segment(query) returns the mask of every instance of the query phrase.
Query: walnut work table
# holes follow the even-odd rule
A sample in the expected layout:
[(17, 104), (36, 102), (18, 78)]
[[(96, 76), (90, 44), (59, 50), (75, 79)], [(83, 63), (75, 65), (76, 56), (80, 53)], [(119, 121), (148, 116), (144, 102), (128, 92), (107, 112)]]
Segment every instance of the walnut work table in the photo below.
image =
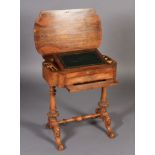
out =
[[(39, 54), (41, 54), (44, 60), (42, 64), (43, 77), (47, 82), (49, 86), (50, 91), (50, 104), (48, 116), (48, 120), (47, 127), (53, 130), (56, 145), (58, 150), (64, 150), (64, 146), (61, 139), (60, 125), (66, 123), (85, 120), (93, 118), (99, 118), (103, 120), (107, 131), (107, 135), (111, 138), (116, 137), (111, 127), (111, 119), (107, 110), (108, 103), (107, 100), (106, 88), (113, 85), (117, 84), (116, 77), (116, 62), (108, 56), (101, 54), (100, 50), (98, 49), (101, 43), (102, 37), (101, 21), (100, 21), (99, 17), (94, 9), (72, 9), (70, 10), (55, 10), (41, 11), (40, 15), (36, 20), (34, 26), (34, 35), (35, 45), (37, 50)], [(70, 92), (78, 92), (91, 89), (101, 88), (101, 97), (97, 108), (95, 114), (73, 117), (69, 119), (58, 120), (57, 118), (59, 114), (56, 108), (56, 87), (65, 88)]]

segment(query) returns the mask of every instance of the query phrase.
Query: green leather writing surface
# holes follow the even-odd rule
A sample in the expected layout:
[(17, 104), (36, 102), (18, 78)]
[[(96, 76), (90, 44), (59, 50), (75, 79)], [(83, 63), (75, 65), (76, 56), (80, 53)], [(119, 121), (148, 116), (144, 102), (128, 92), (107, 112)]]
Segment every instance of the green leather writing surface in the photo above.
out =
[(60, 53), (59, 58), (65, 69), (66, 68), (73, 68), (85, 66), (96, 65), (103, 64), (105, 63), (103, 59), (100, 57), (96, 51), (90, 51), (88, 52), (76, 52), (61, 54)]

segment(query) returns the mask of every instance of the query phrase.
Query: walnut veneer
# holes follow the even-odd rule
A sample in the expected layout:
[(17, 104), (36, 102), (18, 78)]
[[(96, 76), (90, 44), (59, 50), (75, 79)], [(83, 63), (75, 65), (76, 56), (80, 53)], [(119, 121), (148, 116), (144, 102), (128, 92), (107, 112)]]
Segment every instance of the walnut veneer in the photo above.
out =
[[(55, 140), (58, 150), (63, 150), (64, 146), (61, 139), (60, 125), (66, 123), (85, 120), (95, 118), (99, 118), (103, 120), (107, 130), (107, 134), (110, 138), (114, 138), (115, 135), (111, 127), (111, 119), (107, 111), (108, 104), (106, 91), (107, 87), (117, 84), (116, 77), (116, 69), (117, 63), (113, 59), (105, 55), (97, 48), (101, 45), (102, 35), (101, 22), (98, 15), (94, 9), (72, 9), (70, 10), (53, 10), (41, 11), (40, 15), (36, 20), (34, 26), (34, 35), (35, 45), (37, 50), (39, 54), (41, 54), (44, 60), (42, 64), (43, 77), (47, 82), (49, 86), (50, 98), (50, 106), (48, 116), (48, 120), (47, 127), (53, 130)], [(101, 88), (101, 97), (97, 108), (95, 114), (74, 117), (67, 119), (58, 120), (57, 118), (59, 114), (56, 107), (56, 101), (55, 97), (56, 93), (56, 87), (65, 88), (70, 92), (78, 92), (91, 89)], [(91, 63), (89, 57), (93, 59)], [(64, 60), (61, 59), (65, 56)], [(65, 59), (68, 63), (64, 61)]]

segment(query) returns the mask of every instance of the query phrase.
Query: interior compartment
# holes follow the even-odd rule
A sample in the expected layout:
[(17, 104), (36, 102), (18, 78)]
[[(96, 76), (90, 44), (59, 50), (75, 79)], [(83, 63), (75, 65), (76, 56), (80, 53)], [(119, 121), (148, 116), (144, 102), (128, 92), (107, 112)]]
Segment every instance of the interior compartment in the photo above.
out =
[(96, 50), (92, 50), (94, 51), (82, 51), (74, 52), (59, 54), (58, 57), (63, 65), (63, 66), (65, 69), (68, 68), (76, 68), (86, 66), (96, 65), (105, 64), (106, 62), (104, 60), (99, 54)]

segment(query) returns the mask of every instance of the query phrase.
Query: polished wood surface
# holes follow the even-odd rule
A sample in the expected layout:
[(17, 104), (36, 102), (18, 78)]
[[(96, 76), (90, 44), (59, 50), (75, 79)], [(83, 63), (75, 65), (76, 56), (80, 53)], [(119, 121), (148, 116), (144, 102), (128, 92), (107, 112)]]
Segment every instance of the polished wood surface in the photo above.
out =
[(69, 118), (71, 119), (63, 119), (57, 122), (60, 124), (68, 123), (73, 122), (77, 122), (89, 119), (94, 119), (100, 117), (101, 114), (97, 113), (96, 114), (92, 114), (80, 116)]
[(116, 136), (111, 127), (111, 119), (109, 113), (107, 112), (107, 108), (109, 104), (108, 105), (107, 94), (107, 89), (106, 87), (102, 87), (101, 94), (100, 102), (99, 102), (97, 110), (96, 108), (96, 113), (100, 113), (100, 117), (104, 122), (105, 126), (107, 130), (107, 135), (111, 138), (115, 138), (115, 136)]
[[(55, 56), (53, 60), (54, 61), (51, 61), (51, 57), (50, 55), (48, 59), (46, 56), (44, 63), (43, 61), (43, 76), (46, 81), (51, 85), (53, 86), (57, 86), (63, 88), (67, 88), (70, 92), (74, 92), (96, 88), (100, 88), (104, 85), (106, 85), (108, 84), (109, 86), (114, 84), (117, 83), (116, 78), (116, 74), (117, 63), (112, 59), (107, 56), (112, 62), (111, 64), (105, 63), (107, 64), (83, 67), (68, 69), (63, 69), (61, 62), (55, 59), (59, 59)], [(86, 82), (92, 82), (92, 84), (86, 84)], [(106, 55), (102, 55), (103, 59), (105, 56)], [(109, 83), (108, 79), (112, 81)], [(79, 84), (83, 84), (84, 85), (79, 85)], [(72, 87), (74, 90), (71, 90)], [(75, 90), (75, 88), (77, 88), (77, 90)], [(49, 67), (50, 65), (51, 67), (51, 68)], [(104, 81), (104, 82), (101, 81), (105, 80)], [(93, 82), (97, 81), (96, 82), (96, 83)]]
[[(111, 119), (109, 114), (107, 111), (108, 104), (106, 91), (108, 86), (112, 86), (118, 83), (116, 79), (117, 62), (108, 56), (102, 54), (103, 52), (98, 49), (100, 45), (102, 37), (101, 21), (100, 20), (94, 9), (73, 9), (71, 10), (54, 10), (42, 11), (39, 16), (35, 22), (34, 29), (34, 37), (35, 45), (37, 50), (42, 56), (44, 60), (42, 64), (42, 73), (43, 77), (48, 84), (50, 89), (50, 103), (49, 108), (47, 128), (52, 129), (55, 139), (56, 146), (59, 151), (64, 150), (64, 146), (62, 142), (61, 137), (60, 125), (65, 123), (76, 122), (89, 119), (100, 118), (104, 122), (107, 134), (110, 138), (114, 138), (115, 134), (111, 127)], [(67, 119), (58, 120), (59, 113), (58, 113), (56, 105), (56, 87), (62, 88), (66, 88), (70, 92), (78, 92), (93, 89), (101, 88), (101, 97), (97, 108), (95, 114), (90, 114), (79, 116), (74, 117)], [(96, 65), (75, 67), (76, 68), (65, 68), (63, 63), (60, 60), (60, 54), (65, 54), (70, 52), (74, 54), (77, 52), (85, 52), (85, 51), (89, 52), (96, 51), (101, 59), (106, 63)]]
[(36, 20), (34, 27), (34, 35), (35, 43), (37, 50), (41, 55), (45, 55), (53, 53), (67, 52), (72, 51), (83, 49), (90, 49), (99, 47), (101, 40), (102, 35), (101, 24), (100, 20), (94, 9), (71, 9), (73, 10), (68, 10), (42, 11), (39, 16)]
[(49, 90), (50, 94), (50, 112), (48, 114), (48, 127), (53, 130), (54, 135), (56, 144), (57, 145), (57, 149), (60, 151), (64, 149), (64, 145), (62, 143), (61, 138), (61, 134), (59, 124), (57, 120), (57, 117), (59, 114), (56, 109), (56, 103), (55, 99), (56, 91), (55, 87), (51, 86), (50, 87), (50, 92)]

